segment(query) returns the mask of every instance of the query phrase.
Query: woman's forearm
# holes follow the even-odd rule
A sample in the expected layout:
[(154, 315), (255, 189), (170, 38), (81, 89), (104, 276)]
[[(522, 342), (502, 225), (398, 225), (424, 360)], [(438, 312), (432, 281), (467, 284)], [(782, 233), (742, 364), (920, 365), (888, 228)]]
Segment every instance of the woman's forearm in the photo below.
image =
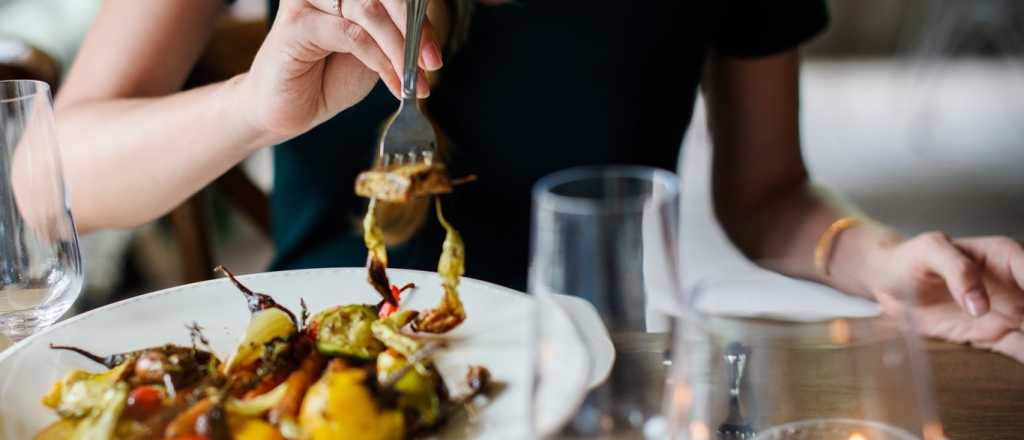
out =
[[(870, 285), (872, 274), (880, 269), (870, 266), (884, 259), (874, 258), (900, 239), (898, 234), (879, 224), (868, 220), (853, 207), (825, 189), (804, 183), (767, 201), (753, 212), (732, 216), (733, 220), (724, 219), (723, 223), (746, 254), (761, 266), (787, 275), (823, 283), (848, 293), (869, 298), (874, 298)], [(815, 250), (822, 235), (835, 220), (848, 215), (855, 215), (866, 220), (856, 226), (841, 231), (834, 239), (828, 261), (829, 276), (819, 273), (815, 265)]]
[(135, 226), (163, 215), (243, 159), (254, 149), (275, 142), (243, 118), (235, 90), (241, 76), (231, 80), (161, 97), (100, 100), (68, 103), (58, 100), (57, 119), (67, 184), (76, 221), (83, 232), (102, 228)]

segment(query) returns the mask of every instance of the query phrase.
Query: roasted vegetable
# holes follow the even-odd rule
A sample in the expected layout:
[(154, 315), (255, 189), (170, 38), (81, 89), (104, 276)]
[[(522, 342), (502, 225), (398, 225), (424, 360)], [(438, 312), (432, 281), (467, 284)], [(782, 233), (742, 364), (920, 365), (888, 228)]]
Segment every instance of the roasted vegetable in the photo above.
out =
[(229, 279), (246, 298), (249, 311), (253, 314), (270, 309), (278, 309), (286, 314), (297, 327), (298, 323), (294, 315), (290, 310), (276, 303), (271, 296), (264, 294), (254, 292), (237, 280), (233, 273), (223, 266), (218, 266), (215, 270), (226, 275)]
[(130, 367), (124, 378), (132, 384), (166, 384), (169, 379), (175, 387), (186, 387), (196, 382), (207, 374), (212, 363), (215, 367), (219, 361), (209, 352), (190, 347), (183, 347), (170, 344), (163, 346), (105, 356), (99, 356), (77, 347), (55, 345), (51, 344), (51, 349), (72, 351), (110, 368), (128, 364)]
[(51, 425), (36, 436), (37, 440), (59, 439), (64, 440), (104, 440), (113, 439), (118, 423), (128, 398), (128, 385), (119, 381), (110, 382), (110, 378), (114, 378), (121, 372), (116, 369), (86, 378), (80, 374), (85, 371), (75, 371), (64, 381), (57, 383), (47, 396), (43, 398), (43, 403), (53, 408), (55, 399), (57, 407), (63, 406), (63, 412), (58, 411), (65, 419)]
[(139, 356), (144, 350), (140, 350), (104, 356), (97, 355), (78, 347), (50, 344), (48, 348), (55, 350), (61, 350), (72, 351), (106, 367), (111, 369)]
[(285, 394), (270, 410), (268, 414), (268, 420), (275, 424), (282, 423), (294, 423), (300, 409), (302, 400), (312, 383), (321, 375), (327, 361), (317, 350), (312, 350), (302, 361), (298, 369), (292, 372), (285, 382), (287, 388)]
[(380, 354), (377, 358), (377, 368), (378, 382), (387, 382), (393, 374), (403, 374), (393, 385), (393, 390), (399, 393), (398, 406), (405, 412), (407, 424), (412, 431), (416, 431), (435, 426), (441, 419), (441, 397), (438, 392), (439, 377), (434, 369), (428, 369), (424, 374), (414, 369), (404, 373), (400, 372), (408, 363), (405, 357), (398, 353), (388, 350)]
[(233, 417), (229, 419), (229, 426), (233, 440), (285, 440), (275, 427), (260, 419), (256, 418), (237, 418)]
[(228, 422), (228, 415), (223, 398), (223, 393), (211, 398), (211, 406), (209, 410), (202, 414), (196, 419), (195, 426), (195, 432), (212, 440), (232, 440), (232, 434)]
[(297, 334), (297, 328), (288, 315), (276, 308), (271, 308), (253, 314), (244, 336), (233, 355), (229, 358), (224, 367), (224, 371), (229, 373), (239, 368), (244, 368), (250, 366), (261, 359), (267, 349), (268, 345), (273, 348), (273, 341), (287, 341)]
[(118, 382), (112, 386), (106, 388), (96, 406), (78, 422), (74, 434), (69, 438), (73, 440), (103, 440), (112, 439), (120, 417), (125, 407), (128, 394), (128, 385), (122, 382)]
[(344, 356), (366, 360), (371, 360), (384, 349), (384, 345), (374, 337), (371, 328), (373, 322), (377, 320), (376, 310), (372, 306), (360, 305), (348, 305), (328, 309), (314, 316), (310, 328), (315, 329), (316, 341), (316, 348), (320, 353), (330, 356)]
[(466, 379), (469, 387), (472, 391), (472, 395), (475, 395), (486, 390), (486, 388), (491, 384), (491, 373), (486, 367), (476, 365), (478, 366), (471, 366), (467, 371)]
[(197, 420), (201, 416), (210, 410), (213, 406), (213, 402), (211, 398), (205, 398), (196, 403), (177, 415), (165, 428), (164, 433), (164, 438), (174, 438), (185, 435), (194, 433)]
[(287, 382), (283, 382), (271, 390), (250, 399), (240, 399), (229, 397), (225, 403), (225, 408), (229, 414), (247, 417), (259, 417), (266, 413), (279, 404), (288, 393), (289, 386)]
[(356, 194), (363, 197), (395, 203), (406, 203), (414, 198), (438, 194), (451, 193), (453, 184), (443, 163), (430, 161), (428, 162), (419, 162), (382, 167), (360, 173), (357, 177), (355, 188)]
[(299, 323), (291, 311), (278, 304), (268, 295), (254, 292), (239, 282), (231, 272), (221, 265), (215, 269), (225, 274), (229, 279), (246, 298), (251, 317), (245, 335), (232, 355), (224, 366), (224, 372), (230, 373), (240, 368), (246, 368), (263, 359), (272, 358), (266, 355), (266, 350), (276, 348), (274, 341), (287, 341), (297, 335)]
[(440, 199), (436, 199), (435, 203), (437, 218), (446, 231), (446, 237), (442, 246), (442, 252), (438, 265), (438, 273), (441, 277), (444, 294), (438, 307), (420, 314), (413, 324), (413, 329), (418, 332), (437, 333), (445, 333), (462, 323), (466, 317), (465, 312), (457, 291), (460, 280), (465, 271), (465, 247), (460, 235), (454, 228), (443, 216)]
[(98, 408), (105, 404), (107, 391), (111, 389), (122, 380), (132, 362), (126, 362), (106, 372), (100, 373), (91, 373), (81, 370), (74, 370), (58, 381), (42, 399), (44, 405), (53, 409), (62, 417), (73, 418), (81, 418), (93, 412)]
[(74, 434), (78, 421), (74, 419), (63, 418), (49, 425), (34, 436), (34, 440), (66, 440), (71, 438)]
[(90, 398), (92, 404), (87, 411), (79, 416), (66, 416), (61, 420), (52, 424), (35, 436), (35, 440), (108, 440), (114, 438), (119, 429), (119, 419), (125, 407), (128, 395), (128, 386), (122, 382), (115, 382), (103, 388), (100, 395)]
[(375, 321), (371, 325), (372, 332), (375, 338), (389, 348), (393, 349), (404, 356), (412, 356), (416, 351), (420, 349), (421, 345), (418, 341), (411, 337), (401, 333), (401, 328), (413, 321), (418, 316), (418, 312), (411, 310), (404, 310), (396, 313), (387, 318)]
[(378, 398), (372, 392), (368, 383), (376, 380), (365, 369), (348, 367), (342, 362), (336, 360), (331, 362), (323, 376), (310, 387), (302, 404), (299, 416), (299, 422), (303, 432), (312, 440), (398, 440), (403, 438), (405, 431), (403, 415), (398, 409), (381, 406)]
[(368, 277), (368, 282), (378, 293), (382, 298), (382, 302), (397, 308), (399, 302), (391, 295), (390, 284), (386, 272), (388, 260), (385, 244), (383, 240), (383, 234), (376, 222), (376, 199), (371, 199), (363, 220), (364, 243), (368, 251), (367, 261)]

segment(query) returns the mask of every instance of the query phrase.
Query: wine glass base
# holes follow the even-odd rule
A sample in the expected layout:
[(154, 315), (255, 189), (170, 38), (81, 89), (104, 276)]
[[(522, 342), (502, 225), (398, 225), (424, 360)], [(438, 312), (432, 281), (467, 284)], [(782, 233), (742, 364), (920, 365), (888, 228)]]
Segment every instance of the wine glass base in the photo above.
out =
[(56, 322), (72, 305), (74, 301), (67, 301), (48, 304), (34, 308), (0, 314), (0, 332), (14, 343), (15, 343)]
[(830, 418), (799, 421), (773, 427), (763, 431), (756, 436), (757, 440), (919, 440), (918, 436), (899, 428), (882, 423), (864, 420), (837, 418)]

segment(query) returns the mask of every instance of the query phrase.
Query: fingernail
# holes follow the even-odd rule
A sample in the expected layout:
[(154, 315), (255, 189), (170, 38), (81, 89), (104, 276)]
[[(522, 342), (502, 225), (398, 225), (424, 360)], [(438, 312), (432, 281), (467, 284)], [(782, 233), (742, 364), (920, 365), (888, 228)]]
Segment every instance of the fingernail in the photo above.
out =
[(443, 61), (440, 50), (437, 44), (433, 42), (429, 42), (423, 53), (424, 61), (428, 70), (435, 70), (440, 69), (443, 65)]
[(974, 317), (979, 317), (987, 312), (987, 304), (983, 295), (977, 291), (970, 291), (964, 297), (964, 304), (969, 314)]

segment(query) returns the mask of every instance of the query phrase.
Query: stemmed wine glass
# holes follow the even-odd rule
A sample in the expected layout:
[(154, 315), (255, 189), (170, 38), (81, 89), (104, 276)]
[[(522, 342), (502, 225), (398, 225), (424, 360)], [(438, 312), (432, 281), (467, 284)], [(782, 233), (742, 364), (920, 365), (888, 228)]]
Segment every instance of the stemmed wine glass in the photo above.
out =
[(70, 210), (56, 137), (50, 88), (46, 83), (26, 80), (0, 81), (0, 333), (14, 341), (20, 340), (53, 323), (69, 309), (79, 294), (83, 283), (83, 274), (77, 234)]
[[(659, 413), (661, 386), (657, 372), (632, 368), (650, 365), (651, 352), (589, 352), (589, 365), (580, 365), (571, 353), (574, 343), (564, 337), (565, 331), (548, 315), (561, 314), (574, 324), (582, 341), (595, 336), (588, 325), (562, 308), (555, 294), (569, 295), (587, 301), (596, 311), (614, 341), (642, 340), (651, 333), (670, 330), (668, 314), (677, 307), (672, 296), (678, 292), (676, 270), (679, 202), (678, 177), (669, 171), (637, 166), (583, 167), (561, 171), (541, 179), (534, 188), (529, 290), (539, 306), (535, 315), (535, 379), (532, 412), (536, 437), (581, 438), (642, 438), (646, 423)], [(573, 416), (552, 413), (553, 402), (573, 399), (573, 392), (588, 384), (592, 386)], [(597, 368), (613, 363), (610, 371)], [(570, 379), (564, 372), (568, 369), (575, 373)], [(661, 367), (660, 359), (654, 359), (654, 366)]]

